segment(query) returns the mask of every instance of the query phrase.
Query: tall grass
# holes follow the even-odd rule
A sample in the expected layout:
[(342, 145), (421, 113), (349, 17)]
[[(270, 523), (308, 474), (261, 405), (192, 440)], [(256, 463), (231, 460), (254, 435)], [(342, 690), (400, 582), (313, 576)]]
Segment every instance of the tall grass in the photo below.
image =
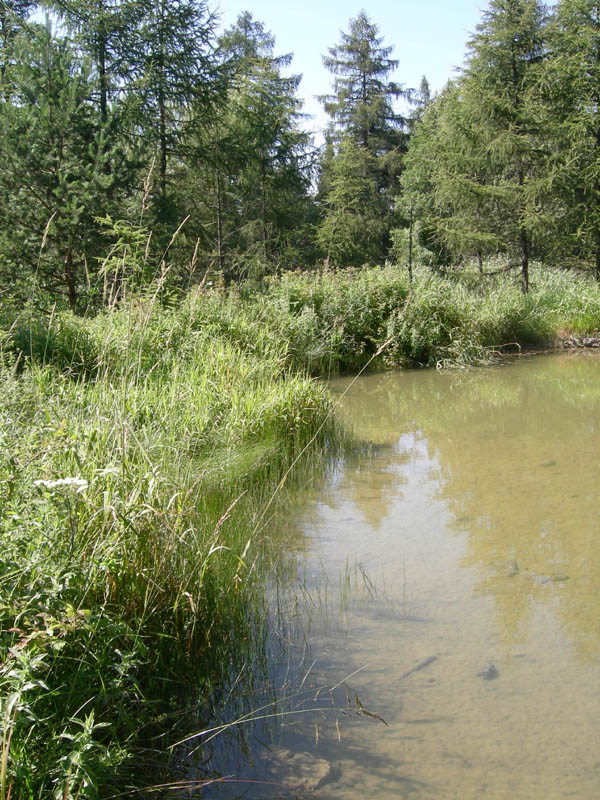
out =
[(192, 292), (175, 307), (159, 307), (156, 295), (138, 298), (87, 321), (57, 310), (45, 319), (31, 312), (0, 319), (0, 800), (24, 797), (98, 798), (147, 779), (138, 765), (156, 769), (172, 731), (186, 722), (185, 707), (206, 708), (260, 629), (264, 538), (272, 532), (272, 516), (286, 504), (281, 479), (310, 441), (313, 459), (340, 439), (325, 386), (307, 376), (361, 369), (367, 363), (384, 367), (485, 363), (514, 348), (550, 346), (568, 335), (600, 331), (600, 291), (594, 282), (565, 273), (533, 270), (529, 297), (509, 282), (456, 273), (452, 280), (417, 270), (412, 287), (401, 269), (390, 266), (380, 269), (286, 275), (259, 285)]
[[(248, 631), (257, 605), (262, 528), (260, 514), (288, 465), (324, 421), (331, 406), (324, 387), (302, 375), (291, 375), (276, 345), (265, 346), (259, 357), (202, 326), (194, 326), (189, 307), (166, 311), (142, 302), (84, 324), (68, 315), (57, 315), (48, 328), (26, 324), (7, 333), (1, 373), (0, 420), (0, 631), (0, 796), (99, 797), (127, 784), (131, 755), (144, 753), (147, 765), (168, 740), (165, 734), (192, 698), (207, 705)], [(333, 430), (325, 425), (321, 432), (321, 446)], [(69, 349), (77, 356), (68, 363)]]
[(287, 365), (321, 375), (358, 371), (385, 345), (374, 367), (453, 366), (488, 363), (496, 359), (498, 354), (523, 348), (556, 346), (571, 333), (590, 333), (600, 330), (600, 286), (592, 279), (561, 271), (532, 268), (530, 294), (523, 296), (518, 281), (502, 276), (483, 277), (466, 269), (454, 272), (451, 277), (433, 274), (427, 269), (416, 270), (412, 287), (404, 270), (392, 265), (383, 268), (305, 273), (290, 273), (257, 286), (247, 286), (227, 293), (215, 292), (188, 300), (195, 327), (209, 330), (260, 356), (276, 343)]

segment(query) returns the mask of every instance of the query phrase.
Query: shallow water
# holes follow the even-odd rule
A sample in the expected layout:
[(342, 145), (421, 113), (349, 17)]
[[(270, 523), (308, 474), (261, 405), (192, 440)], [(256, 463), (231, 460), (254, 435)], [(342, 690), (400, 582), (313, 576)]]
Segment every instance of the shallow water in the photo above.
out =
[(297, 640), (289, 633), (286, 680), (279, 666), (275, 679), (293, 699), (282, 703), (275, 734), (262, 729), (219, 797), (418, 798), (591, 798), (600, 796), (600, 507), (598, 466), (600, 462), (600, 359), (591, 353), (528, 357), (495, 369), (450, 373), (412, 371), (333, 381), (343, 414), (364, 446), (334, 465), (325, 486), (308, 495), (296, 522), (306, 541), (293, 613)]

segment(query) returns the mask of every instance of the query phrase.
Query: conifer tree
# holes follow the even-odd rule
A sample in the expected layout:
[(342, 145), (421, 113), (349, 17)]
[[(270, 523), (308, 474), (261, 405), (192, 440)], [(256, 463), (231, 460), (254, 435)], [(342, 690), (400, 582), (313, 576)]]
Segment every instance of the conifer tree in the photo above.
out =
[(158, 154), (158, 186), (157, 209), (159, 220), (172, 225), (179, 222), (175, 208), (175, 198), (168, 194), (168, 164), (171, 156), (180, 152), (186, 124), (196, 124), (198, 117), (207, 114), (221, 93), (220, 73), (215, 58), (215, 15), (209, 11), (204, 0), (145, 0), (146, 7), (141, 26), (141, 49), (136, 67), (142, 77), (139, 87), (144, 133), (156, 143)]
[[(323, 254), (346, 262), (350, 251), (358, 258), (377, 263), (386, 257), (390, 244), (390, 230), (393, 226), (395, 198), (399, 190), (398, 176), (401, 170), (401, 158), (407, 143), (407, 120), (394, 109), (395, 100), (407, 94), (400, 85), (389, 78), (399, 63), (391, 57), (392, 47), (384, 46), (376, 25), (371, 22), (365, 12), (361, 11), (356, 18), (350, 20), (348, 33), (342, 31), (340, 44), (330, 49), (322, 61), (334, 77), (333, 94), (320, 98), (331, 119), (329, 134), (335, 149), (321, 163), (322, 170), (332, 177), (321, 181), (321, 201), (322, 229), (318, 236), (320, 242), (332, 241), (331, 233), (340, 229), (339, 209), (344, 206), (345, 200), (340, 204), (340, 199), (346, 195), (341, 186), (345, 174), (355, 187), (360, 174), (364, 175), (365, 184), (359, 194), (369, 196), (374, 185), (381, 202), (367, 204), (365, 211), (377, 209), (378, 219), (367, 220), (363, 213), (363, 242), (339, 249), (328, 246)], [(335, 186), (334, 197), (323, 196), (323, 190), (328, 180)], [(360, 226), (351, 226), (355, 236), (360, 236)], [(342, 159), (341, 165), (335, 163), (338, 158)]]
[(490, 208), (501, 223), (508, 251), (519, 255), (522, 290), (527, 293), (529, 285), (529, 265), (534, 237), (540, 223), (536, 210), (545, 171), (546, 156), (541, 140), (538, 81), (540, 67), (545, 56), (546, 9), (536, 0), (492, 0), (469, 44), (470, 53), (461, 83), (461, 115), (470, 133), (476, 169), (457, 173), (482, 200), (481, 211)]
[(331, 129), (342, 137), (350, 136), (354, 141), (378, 155), (400, 145), (403, 141), (404, 118), (396, 112), (393, 106), (395, 100), (407, 94), (399, 84), (388, 79), (398, 66), (398, 61), (390, 58), (393, 48), (389, 46), (382, 46), (383, 38), (379, 36), (377, 26), (371, 22), (365, 12), (361, 11), (356, 18), (350, 20), (348, 33), (342, 31), (340, 44), (329, 49), (329, 55), (322, 58), (324, 65), (334, 77), (334, 94), (321, 97), (322, 104), (332, 120)]
[(562, 262), (566, 257), (592, 258), (596, 277), (600, 281), (600, 3), (596, 0), (561, 0), (557, 6), (555, 19), (550, 29), (550, 53), (543, 76), (543, 90), (547, 103), (543, 124), (552, 137), (553, 143), (549, 190), (547, 196), (545, 222), (559, 235), (555, 245)]
[(6, 72), (12, 56), (12, 46), (15, 38), (19, 32), (23, 28), (23, 24), (29, 14), (37, 4), (32, 0), (0, 0), (0, 87), (3, 87), (7, 78)]
[(379, 191), (376, 176), (376, 157), (349, 136), (341, 142), (335, 158), (331, 161), (327, 193), (323, 202), (324, 213), (317, 235), (318, 243), (327, 262), (343, 267), (377, 263), (381, 257), (382, 240), (387, 234), (387, 212), (385, 200)]
[(221, 57), (233, 72), (225, 103), (206, 125), (200, 125), (195, 134), (194, 177), (187, 181), (195, 186), (202, 173), (208, 177), (211, 189), (202, 193), (200, 202), (211, 207), (214, 221), (211, 227), (216, 236), (215, 248), (219, 265), (228, 279), (261, 274), (266, 270), (298, 263), (299, 257), (297, 242), (303, 233), (307, 217), (307, 191), (311, 178), (310, 137), (300, 126), (301, 114), (297, 93), (300, 77), (281, 74), (290, 66), (292, 55), (275, 56), (273, 36), (247, 12), (239, 16), (236, 24), (225, 32), (218, 42)]
[(478, 117), (474, 116), (465, 99), (462, 80), (448, 84), (429, 106), (414, 131), (405, 160), (405, 169), (402, 175), (403, 201), (413, 218), (420, 221), (420, 243), (435, 252), (437, 264), (444, 264), (452, 257), (460, 261), (466, 257), (477, 256), (481, 270), (483, 255), (502, 251), (505, 247), (506, 232), (502, 223), (505, 216), (492, 187), (497, 175), (491, 169), (486, 147), (486, 140)]
[(109, 106), (112, 99), (125, 88), (124, 84), (130, 85), (134, 76), (132, 68), (132, 57), (138, 47), (137, 37), (139, 23), (144, 11), (145, 0), (45, 0), (45, 5), (56, 12), (71, 32), (75, 34), (81, 44), (83, 52), (90, 57), (95, 68), (98, 86), (98, 102), (102, 124), (107, 122), (109, 114)]
[(423, 75), (420, 84), (419, 89), (410, 96), (410, 102), (413, 107), (410, 116), (410, 127), (412, 131), (417, 123), (421, 120), (433, 100), (429, 83), (425, 75)]
[(96, 110), (91, 100), (93, 85), (88, 67), (80, 61), (67, 39), (54, 37), (49, 27), (31, 26), (26, 35), (16, 38), (10, 101), (0, 104), (0, 258), (5, 278), (23, 286), (24, 278), (36, 274), (47, 291), (64, 295), (72, 309), (79, 307), (82, 290), (93, 288), (93, 278), (98, 268), (98, 257), (103, 247), (94, 217), (106, 213), (110, 182), (104, 167), (107, 156), (105, 140), (97, 136), (99, 122)]

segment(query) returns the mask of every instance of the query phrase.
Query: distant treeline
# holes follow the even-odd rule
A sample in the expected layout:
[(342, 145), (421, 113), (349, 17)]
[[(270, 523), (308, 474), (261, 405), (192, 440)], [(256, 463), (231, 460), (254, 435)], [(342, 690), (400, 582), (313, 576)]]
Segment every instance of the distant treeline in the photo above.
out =
[[(417, 91), (390, 80), (397, 65), (374, 23), (361, 11), (323, 60), (332, 77), (331, 93), (320, 98), (331, 120), (321, 148), (303, 128), (298, 77), (286, 74), (292, 55), (276, 55), (273, 35), (247, 12), (219, 36), (216, 16), (202, 0), (0, 0), (0, 274), (5, 295), (18, 303), (32, 298), (42, 307), (58, 299), (78, 311), (100, 308), (158, 279), (165, 291), (178, 291), (207, 278), (232, 282), (322, 263), (342, 267), (393, 261), (410, 269), (417, 260), (436, 270), (501, 253), (509, 267), (520, 268), (522, 288), (527, 292), (529, 262), (590, 268), (600, 277), (600, 4), (589, 0), (562, 0), (551, 11), (536, 0), (492, 0), (469, 44), (464, 70), (434, 98), (425, 77)], [(48, 11), (46, 25), (32, 21), (33, 11)], [(410, 114), (397, 113), (399, 98), (409, 101)]]

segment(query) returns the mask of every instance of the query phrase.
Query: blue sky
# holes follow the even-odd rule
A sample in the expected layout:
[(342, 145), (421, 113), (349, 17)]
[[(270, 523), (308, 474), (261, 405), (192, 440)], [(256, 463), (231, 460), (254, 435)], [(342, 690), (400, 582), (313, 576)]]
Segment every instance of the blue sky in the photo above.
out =
[(482, 12), (487, 6), (486, 0), (373, 0), (367, 2), (340, 0), (304, 0), (300, 2), (286, 2), (282, 0), (218, 0), (217, 5), (223, 28), (232, 25), (241, 11), (248, 10), (275, 35), (277, 54), (291, 52), (295, 55), (290, 71), (304, 75), (299, 91), (305, 102), (305, 112), (315, 116), (311, 127), (318, 129), (325, 123), (326, 118), (314, 96), (330, 92), (331, 76), (322, 65), (321, 55), (340, 41), (340, 30), (348, 30), (348, 21), (363, 9), (378, 27), (386, 45), (394, 46), (393, 57), (400, 61), (394, 79), (407, 87), (417, 88), (425, 74), (433, 90), (439, 90), (463, 63), (466, 42), (480, 20)]

